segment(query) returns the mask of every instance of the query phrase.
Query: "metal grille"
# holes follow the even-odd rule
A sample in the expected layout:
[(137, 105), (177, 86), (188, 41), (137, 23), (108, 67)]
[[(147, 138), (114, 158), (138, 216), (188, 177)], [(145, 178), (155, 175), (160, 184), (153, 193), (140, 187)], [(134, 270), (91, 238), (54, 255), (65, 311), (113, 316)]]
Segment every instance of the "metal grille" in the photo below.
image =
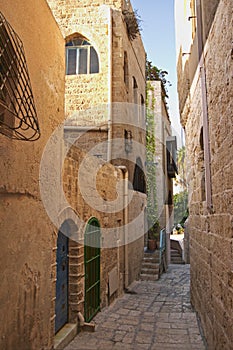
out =
[(0, 132), (10, 138), (15, 139), (29, 141), (36, 141), (40, 136), (39, 127), (30, 83), (29, 74), (27, 68), (25, 56), (22, 42), (18, 36), (2, 14), (0, 11)]
[(98, 221), (96, 219), (92, 219), (88, 224), (85, 234), (85, 318), (86, 322), (90, 321), (100, 309), (100, 229)]

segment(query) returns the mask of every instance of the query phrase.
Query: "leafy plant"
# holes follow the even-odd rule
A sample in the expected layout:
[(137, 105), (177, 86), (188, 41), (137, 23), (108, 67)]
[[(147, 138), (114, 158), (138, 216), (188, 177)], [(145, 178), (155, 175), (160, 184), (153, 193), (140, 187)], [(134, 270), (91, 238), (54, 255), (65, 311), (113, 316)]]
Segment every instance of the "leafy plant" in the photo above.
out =
[(132, 11), (128, 10), (123, 10), (122, 12), (124, 16), (124, 19), (126, 24), (128, 35), (128, 36), (131, 41), (135, 39), (140, 32), (141, 28), (140, 24), (141, 20), (140, 16), (138, 14), (137, 10)]
[(160, 225), (158, 221), (156, 221), (153, 225), (153, 226), (149, 228), (148, 233), (148, 237), (149, 239), (153, 239), (158, 240), (160, 235)]
[(186, 154), (185, 146), (184, 146), (180, 148), (179, 147), (177, 154), (177, 158), (178, 174), (176, 177), (175, 181), (175, 185), (179, 185), (180, 186), (184, 189), (187, 189), (186, 169), (186, 163), (185, 152)]
[(148, 60), (146, 60), (146, 80), (149, 81), (156, 81), (160, 80), (162, 84), (162, 96), (164, 100), (168, 97), (169, 99), (167, 86), (171, 86), (171, 84), (169, 80), (168, 81), (166, 77), (168, 74), (168, 72), (164, 70), (160, 69), (152, 64), (152, 62)]
[(147, 108), (146, 113), (146, 126), (147, 124), (146, 133), (146, 145), (147, 153), (146, 151), (147, 173), (147, 215), (149, 231), (147, 232), (153, 234), (153, 226), (157, 221), (156, 209), (157, 205), (156, 200), (156, 166), (154, 161), (155, 151), (155, 138), (154, 131), (155, 127), (154, 122), (154, 100), (149, 101), (149, 92), (151, 89), (152, 93), (154, 89), (152, 85), (148, 83), (147, 86), (147, 95), (146, 104)]
[(184, 223), (188, 216), (188, 208), (187, 210), (188, 202), (188, 194), (187, 190), (182, 191), (174, 195), (173, 199), (174, 201), (174, 223), (176, 227), (179, 224), (184, 225)]

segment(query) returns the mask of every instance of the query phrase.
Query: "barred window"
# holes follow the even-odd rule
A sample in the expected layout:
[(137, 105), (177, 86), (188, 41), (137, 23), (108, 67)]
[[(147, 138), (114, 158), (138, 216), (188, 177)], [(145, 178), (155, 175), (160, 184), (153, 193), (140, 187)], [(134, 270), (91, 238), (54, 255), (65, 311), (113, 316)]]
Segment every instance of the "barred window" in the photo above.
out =
[(29, 141), (33, 141), (39, 138), (40, 134), (30, 81), (22, 42), (0, 11), (0, 132), (6, 136), (15, 139)]

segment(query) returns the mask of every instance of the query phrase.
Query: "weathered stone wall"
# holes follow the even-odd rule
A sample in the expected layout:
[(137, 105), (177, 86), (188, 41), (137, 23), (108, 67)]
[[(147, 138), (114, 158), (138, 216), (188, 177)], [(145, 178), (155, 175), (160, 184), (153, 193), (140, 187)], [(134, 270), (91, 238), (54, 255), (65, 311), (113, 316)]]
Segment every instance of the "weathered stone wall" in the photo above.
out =
[[(63, 178), (64, 190), (67, 199), (70, 205), (75, 211), (83, 224), (78, 230), (76, 238), (74, 236), (72, 245), (77, 247), (72, 257), (78, 261), (80, 269), (75, 271), (70, 279), (70, 284), (75, 285), (75, 289), (70, 295), (70, 308), (72, 312), (71, 320), (76, 320), (78, 311), (84, 313), (84, 288), (85, 284), (84, 253), (83, 244), (86, 225), (90, 218), (94, 217), (97, 218), (100, 224), (101, 230), (110, 229), (112, 228), (111, 232), (112, 236), (110, 240), (109, 248), (101, 248), (101, 307), (108, 305), (110, 301), (108, 294), (108, 274), (112, 269), (120, 264), (120, 259), (124, 259), (124, 256), (119, 256), (118, 251), (117, 234), (119, 226), (123, 226), (123, 211), (111, 213), (102, 212), (96, 204), (98, 201), (98, 195), (106, 201), (106, 207), (108, 202), (117, 198), (116, 187), (117, 182), (122, 178), (122, 172), (109, 163), (105, 163), (100, 160), (103, 165), (97, 173), (96, 183), (91, 182), (87, 173), (85, 178), (79, 178), (80, 167), (85, 157), (90, 157), (89, 161), (92, 165), (95, 161), (95, 157), (91, 157), (78, 148), (74, 146), (68, 152), (63, 168), (64, 174)], [(122, 271), (118, 271), (119, 280), (118, 287), (115, 297), (121, 294), (123, 289), (123, 281), (121, 277)], [(104, 239), (106, 238), (103, 232), (101, 244), (105, 245)], [(120, 201), (123, 201), (123, 193), (119, 193)], [(91, 192), (86, 193), (84, 188), (92, 189)], [(91, 167), (90, 171), (94, 171)], [(93, 192), (97, 189), (97, 193)]]
[[(90, 125), (107, 123), (109, 118), (107, 104), (114, 102), (134, 102), (133, 95), (133, 76), (135, 76), (138, 86), (138, 98), (141, 94), (145, 100), (145, 53), (140, 36), (131, 42), (128, 37), (124, 17), (122, 13), (121, 1), (109, 1), (111, 2), (99, 1), (97, 3), (89, 2), (75, 2), (75, 9), (71, 2), (49, 0), (48, 2), (65, 38), (73, 34), (78, 33), (86, 37), (95, 48), (99, 56), (100, 70), (98, 74), (85, 74), (74, 76), (66, 76), (66, 116), (74, 118), (76, 112), (81, 110), (87, 112), (81, 116), (79, 115), (76, 119), (79, 125)], [(124, 80), (124, 52), (127, 52), (129, 64), (129, 87), (127, 91)], [(106, 109), (99, 112), (98, 107)], [(89, 114), (88, 109), (92, 109)]]
[(232, 326), (233, 322), (233, 244), (232, 225), (233, 219), (232, 196), (232, 145), (233, 75), (232, 38), (232, 32), (228, 30), (233, 24), (232, 2), (228, 0), (221, 0), (219, 4), (205, 47), (206, 86), (207, 94), (209, 125), (211, 168), (211, 183), (213, 207), (212, 211), (207, 210), (205, 198), (205, 182), (204, 169), (205, 165), (203, 152), (202, 129), (203, 123), (202, 118), (201, 85), (199, 73), (197, 70), (190, 91), (190, 95), (181, 117), (185, 123), (187, 158), (189, 193), (189, 206), (190, 216), (188, 222), (188, 228), (190, 236), (191, 288), (191, 299), (201, 318), (209, 349), (231, 349), (233, 342)]
[[(126, 25), (122, 11), (126, 6), (124, 1), (100, 1), (95, 3), (91, 2), (75, 2), (75, 9), (72, 2), (62, 1), (56, 1), (49, 0), (48, 2), (65, 39), (76, 32), (86, 37), (94, 46), (99, 56), (100, 68), (99, 73), (95, 74), (66, 75), (66, 95), (65, 99), (67, 122), (68, 125), (88, 126), (95, 126), (104, 125), (111, 129), (111, 138), (120, 138), (124, 141), (124, 129), (132, 129), (135, 125), (137, 129), (133, 132), (133, 141), (142, 142), (145, 146), (145, 113), (143, 113), (141, 105), (145, 103), (145, 67), (145, 52), (140, 35), (132, 41), (129, 40)], [(124, 54), (127, 53), (128, 65), (128, 86), (124, 80)], [(135, 79), (138, 87), (134, 90), (133, 83), (133, 76)], [(134, 103), (138, 103), (138, 109), (131, 106)], [(119, 126), (115, 124), (122, 124), (119, 132)], [(127, 154), (123, 155), (127, 158)], [(131, 177), (133, 176), (130, 170)], [(136, 161), (137, 154), (134, 161)]]
[[(145, 53), (140, 36), (132, 42), (129, 40), (122, 10), (126, 8), (126, 2), (121, 0), (115, 1), (59, 1), (47, 0), (65, 39), (76, 33), (83, 35), (95, 48), (99, 57), (100, 68), (99, 73), (93, 74), (67, 75), (66, 80), (65, 105), (67, 121), (66, 126), (69, 130), (69, 137), (73, 139), (77, 138), (76, 145), (79, 149), (70, 151), (67, 162), (64, 168), (64, 189), (72, 207), (86, 223), (92, 215), (99, 220), (102, 230), (114, 227), (114, 240), (127, 220), (123, 210), (114, 212), (110, 215), (100, 210), (96, 201), (97, 197), (94, 192), (95, 184), (88, 177), (84, 179), (86, 186), (93, 190), (89, 205), (81, 195), (80, 188), (83, 184), (76, 181), (84, 152), (97, 156), (101, 160), (107, 160), (107, 153), (114, 166), (127, 166), (130, 182), (133, 182), (134, 171), (137, 157), (140, 157), (143, 165), (145, 158), (145, 116), (140, 106), (136, 109), (127, 105), (135, 102), (141, 105), (145, 99)], [(101, 293), (102, 307), (106, 305), (113, 300), (117, 293), (109, 298), (108, 293), (108, 275), (112, 268), (119, 265), (118, 271), (119, 281), (118, 294), (120, 294), (126, 282), (126, 274), (129, 281), (139, 275), (142, 254), (136, 254), (140, 244), (135, 243), (133, 249), (127, 251), (137, 260), (135, 270), (129, 275), (125, 254), (125, 249), (122, 247), (116, 248), (117, 242), (112, 249), (103, 249), (101, 253)], [(123, 173), (110, 165), (106, 165), (98, 175), (98, 190), (105, 202), (114, 200), (116, 180), (115, 173), (119, 175)], [(128, 155), (125, 149), (125, 130), (131, 130), (133, 140), (142, 143), (143, 153), (131, 151), (133, 155), (128, 161)], [(127, 51), (129, 87), (127, 87), (124, 78), (124, 55)], [(83, 311), (83, 299), (77, 302), (77, 291), (74, 312)], [(83, 270), (79, 276), (73, 276), (80, 281), (79, 290), (83, 290), (84, 285)], [(129, 206), (128, 211), (133, 219), (135, 213), (133, 206)], [(85, 227), (79, 229), (79, 234), (84, 235)], [(137, 83), (137, 90), (133, 86), (133, 76)], [(96, 158), (91, 158), (89, 173), (93, 172), (91, 161)], [(120, 138), (120, 143), (114, 144), (114, 138)], [(91, 131), (86, 128), (92, 126), (96, 127)], [(79, 260), (83, 259), (82, 253)], [(125, 243), (120, 240), (120, 244)]]
[(148, 84), (149, 104), (150, 112), (154, 114), (154, 124), (155, 146), (155, 154), (154, 161), (156, 164), (156, 212), (161, 228), (165, 228), (169, 218), (166, 217), (166, 209), (165, 207), (168, 202), (169, 190), (172, 197), (173, 195), (173, 186), (171, 178), (168, 177), (167, 170), (167, 164), (166, 143), (167, 137), (171, 135), (171, 124), (168, 113), (166, 108), (165, 103), (162, 98), (162, 90), (160, 81), (149, 81)]
[(146, 194), (138, 192), (134, 192), (134, 195), (129, 205), (129, 227), (127, 232), (128, 234), (128, 239), (129, 243), (128, 248), (128, 259), (129, 263), (128, 276), (128, 283), (131, 284), (134, 280), (138, 279), (141, 271), (141, 265), (144, 255), (144, 233), (146, 232), (145, 223), (144, 211), (146, 206)]
[(2, 250), (0, 259), (2, 272), (1, 277), (0, 348), (5, 350), (26, 349), (51, 349), (54, 332), (51, 308), (55, 283), (54, 271), (52, 266), (53, 260), (52, 250), (56, 237), (54, 227), (51, 223), (41, 201), (39, 186), (39, 166), (44, 147), (49, 137), (56, 127), (64, 118), (64, 89), (65, 85), (64, 76), (64, 41), (57, 25), (45, 1), (38, 1), (32, 4), (27, 1), (0, 1), (1, 11), (23, 42), (26, 59), (41, 132), (41, 136), (38, 141), (30, 142), (11, 140), (0, 134), (1, 178), (1, 204), (0, 217), (2, 238), (1, 246)]
[[(80, 226), (72, 245), (76, 250), (72, 255), (74, 262), (78, 263), (80, 269), (73, 273), (69, 283), (75, 286), (75, 290), (73, 290), (70, 303), (71, 320), (75, 320), (78, 311), (84, 312), (84, 287), (85, 283), (84, 264), (84, 253), (81, 246), (84, 242), (84, 237), (86, 224), (90, 218), (96, 217), (99, 221), (102, 232), (101, 267), (101, 307), (108, 305), (114, 298), (122, 293), (124, 287), (131, 283), (139, 276), (143, 255), (144, 211), (146, 204), (146, 195), (134, 191), (132, 199), (128, 205), (125, 205), (125, 209), (120, 211), (116, 209), (108, 213), (109, 204), (118, 198), (118, 201), (123, 204), (124, 199), (124, 188), (117, 193), (117, 185), (123, 178), (123, 172), (118, 168), (95, 157), (92, 157), (73, 145), (68, 152), (64, 165), (64, 190), (67, 199), (70, 205), (84, 224)], [(118, 288), (115, 294), (109, 298), (108, 280), (110, 271), (117, 266), (118, 276)], [(93, 172), (92, 165), (96, 163), (95, 169), (102, 164), (96, 174), (96, 183), (92, 182), (87, 173), (85, 177), (79, 178), (80, 174), (80, 166), (83, 166), (86, 156), (90, 165), (87, 171)], [(106, 203), (106, 209), (103, 213), (99, 206), (99, 201), (102, 197)], [(96, 188), (100, 197), (95, 193)], [(136, 225), (133, 220), (137, 220)]]

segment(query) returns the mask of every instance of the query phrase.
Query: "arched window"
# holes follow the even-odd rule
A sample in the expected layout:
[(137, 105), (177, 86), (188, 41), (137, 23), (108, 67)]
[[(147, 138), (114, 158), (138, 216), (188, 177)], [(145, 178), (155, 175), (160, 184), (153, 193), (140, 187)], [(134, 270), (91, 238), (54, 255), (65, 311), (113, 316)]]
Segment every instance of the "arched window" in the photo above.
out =
[(99, 62), (98, 55), (94, 47), (85, 38), (79, 37), (75, 37), (70, 39), (66, 42), (66, 75), (88, 74), (99, 73)]
[(135, 169), (134, 171), (133, 188), (134, 190), (139, 192), (146, 193), (146, 184), (145, 175), (144, 173), (141, 159), (138, 157), (136, 161)]

